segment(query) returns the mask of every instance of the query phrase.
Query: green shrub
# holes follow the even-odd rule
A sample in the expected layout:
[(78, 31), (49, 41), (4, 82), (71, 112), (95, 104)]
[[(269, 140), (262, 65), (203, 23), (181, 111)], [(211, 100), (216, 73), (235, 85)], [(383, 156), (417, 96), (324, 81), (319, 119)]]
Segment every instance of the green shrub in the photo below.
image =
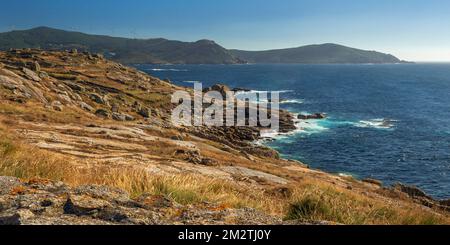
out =
[(292, 203), (289, 208), (286, 216), (286, 220), (313, 220), (319, 217), (326, 217), (330, 216), (332, 212), (330, 206), (319, 198), (310, 196), (299, 201)]

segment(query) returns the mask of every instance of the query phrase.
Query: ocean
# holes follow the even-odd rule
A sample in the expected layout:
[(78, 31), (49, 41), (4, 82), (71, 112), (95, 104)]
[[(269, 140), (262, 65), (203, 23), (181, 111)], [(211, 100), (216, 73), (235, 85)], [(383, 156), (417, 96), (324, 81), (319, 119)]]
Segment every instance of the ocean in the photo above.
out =
[(136, 68), (162, 79), (169, 79), (176, 84), (190, 87), (194, 81), (201, 81), (205, 87), (220, 83), (233, 87), (246, 88), (261, 91), (281, 91), (282, 108), (295, 113), (310, 113), (323, 112), (328, 114), (328, 118), (324, 120), (298, 121), (298, 130), (289, 134), (277, 136), (275, 140), (263, 143), (280, 151), (283, 157), (301, 161), (316, 169), (342, 175), (350, 175), (356, 178), (373, 178), (383, 181), (386, 186), (399, 182), (417, 186), (435, 198), (444, 199), (450, 198), (450, 64), (321, 65), (278, 64), (260, 64), (256, 65), (136, 65)]

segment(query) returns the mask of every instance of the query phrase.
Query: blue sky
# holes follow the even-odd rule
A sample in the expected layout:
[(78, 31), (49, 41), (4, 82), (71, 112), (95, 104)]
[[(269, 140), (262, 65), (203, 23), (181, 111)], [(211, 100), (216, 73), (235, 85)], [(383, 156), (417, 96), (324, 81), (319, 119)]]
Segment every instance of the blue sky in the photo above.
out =
[(176, 40), (193, 41), (206, 38), (211, 39), (228, 48), (256, 50), (294, 47), (309, 44), (332, 42), (354, 47), (391, 53), (403, 59), (417, 61), (450, 61), (450, 1), (444, 0), (127, 0), (2, 0), (0, 11), (0, 32), (16, 29), (26, 29), (38, 26), (47, 26), (90, 33), (141, 38), (163, 37)]

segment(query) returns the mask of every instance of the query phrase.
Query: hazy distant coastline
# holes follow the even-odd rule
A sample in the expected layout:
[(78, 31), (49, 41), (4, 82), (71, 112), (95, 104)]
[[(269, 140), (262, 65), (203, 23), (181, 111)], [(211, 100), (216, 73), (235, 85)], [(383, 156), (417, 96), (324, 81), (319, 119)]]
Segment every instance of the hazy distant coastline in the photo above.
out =
[(93, 35), (77, 32), (66, 31), (45, 27), (38, 27), (28, 30), (0, 33), (0, 49), (5, 51), (14, 48), (40, 48), (48, 50), (67, 50), (76, 49), (80, 51), (86, 51), (103, 54), (108, 58), (122, 63), (135, 64), (230, 64), (265, 63), (289, 63), (312, 64), (385, 64), (402, 63), (406, 62), (392, 55), (379, 52), (362, 50), (331, 43), (316, 45), (311, 45), (293, 48), (273, 50), (259, 51), (229, 50), (210, 40), (201, 40), (194, 42), (186, 42), (170, 40), (161, 38), (147, 39), (133, 39), (100, 35)]

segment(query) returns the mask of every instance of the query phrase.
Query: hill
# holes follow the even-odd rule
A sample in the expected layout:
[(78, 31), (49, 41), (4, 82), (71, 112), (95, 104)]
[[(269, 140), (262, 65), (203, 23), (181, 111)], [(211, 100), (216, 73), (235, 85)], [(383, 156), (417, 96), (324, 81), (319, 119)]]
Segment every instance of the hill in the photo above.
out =
[(335, 44), (323, 44), (319, 45), (311, 45), (295, 48), (261, 51), (252, 51), (230, 50), (233, 55), (251, 63), (291, 63), (314, 64), (337, 64), (348, 63), (352, 64), (365, 63), (401, 63), (402, 61), (392, 55), (382, 53), (374, 51), (369, 51), (357, 49)]
[(78, 32), (65, 31), (46, 27), (39, 27), (29, 30), (8, 32), (0, 34), (0, 50), (7, 50), (11, 48), (39, 48), (49, 50), (64, 50), (77, 49), (80, 51), (87, 51), (95, 53), (102, 53), (107, 57), (123, 63), (151, 63), (158, 64), (162, 63), (181, 64), (229, 64), (242, 63), (242, 61), (235, 57), (227, 50), (213, 41), (207, 40), (200, 40), (196, 42), (188, 42), (174, 41), (160, 38), (152, 39), (132, 39), (99, 35), (91, 35)]
[(298, 63), (313, 64), (336, 63), (398, 63), (402, 61), (392, 55), (384, 54), (379, 52), (356, 49), (334, 44), (313, 45), (296, 48), (262, 51), (229, 50), (210, 40), (200, 40), (196, 42), (185, 42), (169, 40), (161, 38), (149, 39), (132, 39), (99, 35), (93, 35), (76, 32), (65, 31), (46, 27), (40, 27), (28, 30), (0, 33), (0, 49), (5, 51), (11, 48), (40, 48), (48, 50), (66, 50), (75, 49), (103, 54), (108, 58), (122, 63), (175, 64), (228, 64), (251, 63)]

